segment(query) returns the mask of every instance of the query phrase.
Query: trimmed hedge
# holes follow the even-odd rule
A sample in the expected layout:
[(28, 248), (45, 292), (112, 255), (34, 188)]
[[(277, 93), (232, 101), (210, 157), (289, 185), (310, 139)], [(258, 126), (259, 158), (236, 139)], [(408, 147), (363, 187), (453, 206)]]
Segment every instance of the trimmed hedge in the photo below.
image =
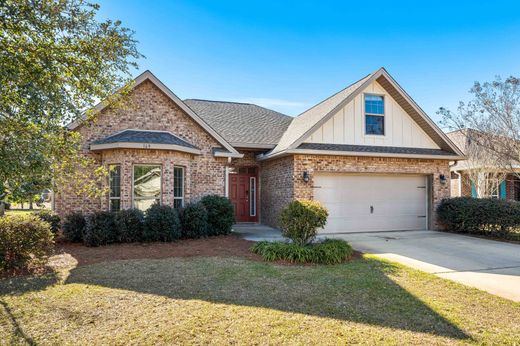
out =
[(0, 217), (0, 271), (26, 268), (36, 265), (43, 265), (53, 249), (53, 235), (50, 225), (35, 215), (17, 215)]
[(67, 215), (64, 220), (62, 230), (63, 230), (63, 234), (66, 239), (71, 242), (82, 242), (83, 238), (86, 228), (86, 219), (84, 215), (80, 212), (74, 212)]
[(206, 237), (208, 234), (208, 213), (206, 209), (201, 202), (197, 203), (188, 204), (180, 213), (182, 238), (197, 238)]
[(302, 245), (293, 243), (279, 242), (274, 242), (262, 241), (255, 244), (251, 249), (251, 251), (261, 256), (264, 260), (268, 261), (285, 260), (294, 263), (334, 264), (341, 263), (348, 260), (352, 256), (353, 252), (352, 248), (346, 241), (334, 239), (327, 239), (322, 242), (314, 244)]
[(53, 211), (47, 209), (43, 209), (39, 211), (36, 214), (40, 219), (48, 223), (51, 227), (51, 231), (52, 231), (54, 235), (56, 235), (60, 229), (60, 224), (61, 220), (59, 216), (54, 213)]
[(88, 246), (94, 247), (109, 244), (117, 241), (118, 237), (118, 228), (115, 219), (115, 213), (105, 211), (101, 211), (89, 215), (86, 219), (86, 227), (83, 239), (84, 244)]
[(303, 245), (308, 244), (314, 240), (317, 234), (317, 228), (323, 228), (327, 222), (328, 212), (319, 202), (311, 200), (296, 200), (287, 205), (282, 211), (280, 217), (280, 225), (283, 236), (288, 238), (298, 245)]
[(117, 242), (127, 243), (130, 242), (139, 242), (144, 241), (144, 230), (145, 214), (141, 210), (135, 209), (124, 209), (119, 211), (115, 215), (115, 220), (118, 231), (117, 233), (118, 235)]
[(153, 204), (146, 213), (143, 236), (144, 234), (144, 241), (150, 241), (148, 242), (159, 241), (167, 242), (176, 240), (181, 238), (181, 229), (180, 222), (177, 210), (167, 205)]
[(208, 216), (208, 235), (210, 236), (230, 234), (233, 225), (235, 221), (234, 216), (234, 209), (232, 203), (228, 198), (216, 195), (209, 195), (202, 198), (200, 202), (206, 208)]
[(455, 197), (457, 198), (444, 199), (437, 208), (438, 219), (446, 231), (486, 235), (499, 238), (510, 239), (520, 239), (520, 202), (492, 199), (481, 199), (466, 197)]

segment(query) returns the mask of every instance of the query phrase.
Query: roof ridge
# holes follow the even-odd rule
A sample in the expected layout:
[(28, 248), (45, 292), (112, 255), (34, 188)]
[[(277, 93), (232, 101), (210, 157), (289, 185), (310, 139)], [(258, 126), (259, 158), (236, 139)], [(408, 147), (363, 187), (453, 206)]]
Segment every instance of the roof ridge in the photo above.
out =
[[(202, 99), (194, 98), (187, 98), (189, 99), (184, 99), (183, 102), (190, 101), (201, 101), (205, 102), (222, 103), (241, 104), (247, 105), (251, 105), (258, 106), (258, 105), (252, 103), (244, 102), (231, 101), (215, 100)], [(260, 105), (259, 107), (261, 107)], [(262, 108), (264, 108), (263, 106)]]

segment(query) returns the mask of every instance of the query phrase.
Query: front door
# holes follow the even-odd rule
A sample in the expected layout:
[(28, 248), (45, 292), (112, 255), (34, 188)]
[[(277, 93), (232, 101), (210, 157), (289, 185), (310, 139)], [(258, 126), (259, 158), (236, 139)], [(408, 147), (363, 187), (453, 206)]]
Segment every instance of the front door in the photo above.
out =
[(257, 211), (257, 167), (241, 167), (229, 173), (230, 188), (229, 195), (231, 201), (234, 207), (235, 213), (235, 218), (236, 222), (258, 222)]

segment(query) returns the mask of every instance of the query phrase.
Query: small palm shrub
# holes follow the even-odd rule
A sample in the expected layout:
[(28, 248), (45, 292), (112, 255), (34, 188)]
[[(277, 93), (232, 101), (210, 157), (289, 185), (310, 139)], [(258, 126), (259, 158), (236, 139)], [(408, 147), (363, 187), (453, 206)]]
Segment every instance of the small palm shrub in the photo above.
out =
[(206, 237), (208, 234), (208, 213), (206, 209), (203, 204), (199, 202), (200, 203), (193, 203), (189, 204), (182, 210), (180, 214), (182, 234), (182, 238), (197, 238)]
[(209, 195), (202, 198), (200, 202), (206, 208), (208, 216), (208, 234), (209, 236), (229, 234), (235, 221), (234, 216), (234, 209), (232, 203), (228, 198), (216, 195)]
[(118, 228), (115, 219), (115, 214), (107, 211), (98, 211), (86, 217), (86, 226), (83, 241), (85, 245), (95, 247), (112, 243), (117, 241), (118, 237)]
[(175, 209), (169, 206), (156, 203), (151, 206), (146, 212), (143, 235), (145, 241), (163, 241), (165, 242), (177, 240), (181, 237), (181, 228), (178, 213)]
[(255, 253), (261, 256), (264, 260), (269, 261), (284, 260), (293, 263), (335, 264), (345, 262), (352, 256), (353, 252), (352, 248), (346, 241), (331, 239), (327, 239), (322, 242), (314, 244), (300, 245), (295, 243), (262, 241), (255, 244), (251, 250)]
[(58, 232), (60, 228), (60, 222), (61, 220), (59, 216), (50, 210), (46, 209), (42, 209), (37, 213), (36, 214), (40, 219), (44, 221), (49, 223), (51, 227), (51, 231), (56, 235)]
[(144, 241), (144, 223), (145, 217), (144, 213), (140, 210), (136, 209), (124, 209), (115, 213), (115, 220), (118, 230), (118, 237), (117, 242), (139, 242)]
[(297, 200), (292, 202), (282, 210), (280, 217), (280, 225), (283, 236), (292, 240), (295, 244), (302, 245), (308, 244), (314, 240), (316, 236), (318, 228), (323, 228), (327, 222), (328, 212), (319, 202), (310, 200)]
[(80, 212), (74, 212), (67, 215), (64, 220), (62, 228), (64, 237), (71, 242), (82, 242), (83, 238), (86, 228), (86, 220), (84, 215)]
[(43, 265), (53, 249), (53, 236), (50, 225), (35, 215), (23, 215), (19, 216), (10, 216), (0, 217), (0, 271), (29, 268), (30, 266)]

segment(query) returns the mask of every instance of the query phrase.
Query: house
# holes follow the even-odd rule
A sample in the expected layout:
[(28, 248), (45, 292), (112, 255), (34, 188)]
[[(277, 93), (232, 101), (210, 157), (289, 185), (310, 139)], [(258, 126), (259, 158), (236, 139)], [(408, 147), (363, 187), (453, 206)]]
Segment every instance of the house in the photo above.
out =
[(504, 168), (500, 163), (496, 161), (496, 155), (488, 150), (479, 143), (483, 142), (488, 135), (473, 129), (463, 129), (450, 132), (447, 135), (458, 147), (467, 156), (467, 160), (461, 161), (451, 166), (451, 197), (495, 198), (499, 199), (520, 201), (520, 180), (516, 174), (511, 173), (511, 169)]
[(132, 107), (113, 109), (96, 106), (100, 113), (96, 121), (86, 123), (81, 119), (69, 125), (70, 129), (82, 133), (83, 151), (108, 167), (110, 192), (103, 198), (88, 199), (77, 195), (63, 187), (56, 197), (56, 211), (62, 215), (72, 211), (114, 210), (136, 207), (144, 210), (155, 202), (180, 207), (210, 193), (228, 196), (234, 205), (237, 222), (259, 222), (276, 227), (280, 211), (292, 200), (303, 198), (319, 200), (328, 208), (330, 215), (324, 233), (343, 232), (426, 229), (435, 227), (435, 207), (442, 199), (450, 196), (450, 163), (463, 158), (463, 154), (382, 67), (293, 118), (253, 104), (190, 99), (181, 100), (148, 70), (137, 77), (130, 96)]

